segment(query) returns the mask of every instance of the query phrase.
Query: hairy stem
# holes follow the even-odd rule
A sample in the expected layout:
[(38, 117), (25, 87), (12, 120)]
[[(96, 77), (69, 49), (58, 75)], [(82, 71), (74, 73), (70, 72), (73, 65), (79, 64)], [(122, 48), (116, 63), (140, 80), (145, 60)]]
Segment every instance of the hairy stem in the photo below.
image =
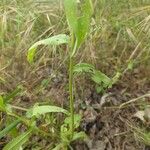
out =
[(69, 65), (69, 87), (70, 101), (70, 106), (71, 120), (71, 127), (70, 128), (72, 135), (73, 138), (74, 130), (74, 102), (73, 87), (73, 57), (70, 56), (69, 60), (70, 58), (69, 62), (70, 60)]

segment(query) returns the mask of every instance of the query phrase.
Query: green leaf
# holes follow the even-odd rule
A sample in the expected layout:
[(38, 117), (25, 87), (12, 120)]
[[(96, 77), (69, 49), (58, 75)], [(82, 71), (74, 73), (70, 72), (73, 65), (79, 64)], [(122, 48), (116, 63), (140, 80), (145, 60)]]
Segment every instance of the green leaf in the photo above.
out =
[[(79, 127), (80, 125), (81, 119), (81, 115), (77, 114), (74, 114), (74, 127), (75, 129)], [(65, 124), (69, 124), (71, 127), (71, 116), (67, 117), (66, 117), (64, 122)]]
[[(68, 22), (69, 25), (73, 33), (75, 34), (77, 42), (77, 47), (78, 49), (84, 40), (89, 29), (90, 22), (91, 16), (93, 12), (93, 9), (91, 0), (83, 0), (82, 2), (78, 2), (78, 4), (77, 5), (77, 0), (64, 0), (65, 10), (66, 15)], [(81, 9), (78, 8), (80, 7)], [(73, 53), (75, 53), (74, 51)], [(81, 15), (78, 15), (79, 14)]]
[(96, 92), (99, 93), (104, 91), (104, 87), (102, 86), (97, 86), (96, 88)]
[(27, 60), (31, 63), (32, 63), (36, 52), (37, 47), (40, 45), (59, 45), (64, 44), (69, 42), (69, 37), (68, 36), (64, 34), (59, 34), (61, 35), (57, 35), (46, 39), (42, 40), (39, 41), (34, 44), (29, 48), (27, 56)]
[(4, 150), (19, 150), (21, 146), (27, 142), (31, 134), (32, 130), (31, 129), (18, 136), (8, 143), (3, 149)]
[(67, 143), (68, 145), (70, 141), (69, 137), (71, 136), (71, 131), (70, 131), (68, 126), (66, 124), (62, 124), (64, 125), (61, 125), (61, 129), (60, 136), (62, 143)]
[(84, 0), (84, 2), (81, 2), (81, 15), (78, 20), (78, 25), (77, 40), (77, 44), (78, 42), (77, 47), (79, 47), (81, 45), (84, 40), (86, 36), (88, 31), (89, 31), (90, 22), (93, 11), (92, 3), (91, 0)]
[(1, 131), (0, 132), (0, 139), (6, 135), (7, 134), (20, 123), (20, 122), (19, 118), (18, 120), (16, 120), (13, 122), (11, 124)]
[(80, 63), (74, 66), (74, 73), (81, 73), (85, 72), (90, 73), (94, 70), (94, 66), (90, 64), (84, 63)]
[(43, 105), (45, 106), (39, 106), (35, 105), (33, 108), (28, 111), (28, 115), (27, 115), (29, 118), (35, 116), (39, 117), (37, 116), (42, 115), (48, 113), (61, 113), (68, 114), (70, 113), (66, 110), (62, 108), (55, 106)]
[(4, 101), (6, 102), (10, 101), (9, 102), (15, 97), (19, 94), (20, 94), (22, 90), (22, 86), (20, 85), (21, 86), (17, 86), (17, 88), (13, 91), (4, 97)]
[(92, 76), (92, 80), (98, 84), (104, 83), (104, 84), (109, 86), (110, 82), (111, 84), (111, 79), (103, 73), (99, 71), (95, 70), (93, 75)]
[(5, 107), (4, 100), (2, 96), (0, 96), (0, 109), (1, 111), (5, 111)]
[(73, 32), (73, 33), (77, 34), (78, 30), (77, 32), (78, 28), (78, 24), (77, 9), (77, 0), (64, 0), (65, 11), (67, 19), (69, 26)]
[(75, 132), (73, 137), (72, 140), (72, 141), (79, 140), (79, 139), (82, 140), (88, 137), (87, 136), (85, 133), (86, 132), (80, 131), (82, 132)]

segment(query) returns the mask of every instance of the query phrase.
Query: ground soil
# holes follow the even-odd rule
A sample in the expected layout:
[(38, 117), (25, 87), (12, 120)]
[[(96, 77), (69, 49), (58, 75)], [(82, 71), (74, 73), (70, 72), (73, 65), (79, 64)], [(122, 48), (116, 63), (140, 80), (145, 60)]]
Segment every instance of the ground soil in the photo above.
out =
[[(80, 85), (75, 85), (80, 87), (76, 89), (76, 97), (75, 108), (76, 112), (82, 114), (82, 121), (79, 130), (86, 132), (88, 136), (87, 140), (81, 142), (77, 141), (72, 143), (72, 147), (76, 150), (150, 150), (150, 148), (138, 139), (135, 135), (134, 130), (132, 127), (137, 126), (141, 127), (144, 126), (140, 119), (134, 117), (134, 115), (139, 109), (140, 100), (136, 103), (132, 103), (121, 109), (119, 107), (121, 104), (150, 92), (150, 85), (148, 80), (144, 80), (140, 75), (139, 70), (131, 73), (126, 74), (119, 82), (110, 89), (107, 90), (106, 93), (100, 94), (96, 93), (94, 85), (91, 81), (86, 82), (85, 86)], [(26, 79), (26, 82), (23, 82), (23, 86), (27, 89), (26, 95), (18, 97), (15, 103), (20, 106), (27, 107), (38, 101), (54, 99), (53, 103), (64, 107), (69, 104), (65, 101), (68, 97), (68, 93), (66, 91), (67, 78), (64, 72), (56, 74), (53, 78), (50, 84), (39, 92), (37, 88), (39, 84), (43, 79), (48, 77), (49, 73), (46, 68), (43, 70), (39, 70), (35, 73), (39, 77)], [(46, 141), (39, 138), (35, 137), (34, 142), (38, 141), (39, 144), (40, 142), (43, 148), (44, 144), (46, 150), (46, 145), (51, 144)], [(150, 98), (146, 98), (141, 102), (146, 103), (150, 102)], [(8, 88), (3, 86), (3, 90), (7, 92)], [(5, 143), (5, 139), (2, 139), (0, 144)], [(85, 83), (85, 79), (79, 83)], [(25, 149), (32, 149), (30, 146)], [(40, 74), (40, 79), (38, 74), (38, 73)], [(44, 70), (46, 72), (43, 74)], [(77, 84), (78, 84), (79, 80), (78, 79)], [(82, 88), (82, 93), (81, 90), (81, 86)], [(149, 126), (147, 129), (149, 130)]]

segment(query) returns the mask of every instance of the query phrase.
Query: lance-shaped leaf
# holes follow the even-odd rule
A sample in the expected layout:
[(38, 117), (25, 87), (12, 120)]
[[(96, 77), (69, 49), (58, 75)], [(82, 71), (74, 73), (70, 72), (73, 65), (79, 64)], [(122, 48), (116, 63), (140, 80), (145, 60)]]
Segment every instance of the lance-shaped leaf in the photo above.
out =
[(17, 120), (16, 120), (9, 125), (4, 129), (1, 131), (0, 132), (0, 139), (10, 132), (10, 131), (18, 125), (21, 121), (19, 119)]
[(78, 27), (78, 23), (77, 10), (77, 0), (64, 0), (65, 11), (68, 23), (70, 27), (74, 34), (77, 34)]
[[(65, 10), (66, 15), (68, 22), (69, 25), (73, 33), (75, 34), (77, 42), (77, 47), (78, 49), (83, 42), (86, 36), (89, 29), (90, 22), (91, 16), (93, 12), (93, 9), (91, 0), (82, 0), (82, 1), (77, 3), (77, 0), (64, 0)], [(73, 54), (75, 53), (74, 51)]]
[(23, 88), (20, 84), (19, 86), (15, 87), (17, 88), (15, 89), (11, 92), (9, 93), (5, 96), (4, 97), (5, 104), (7, 102), (9, 102), (14, 98), (20, 94), (22, 92)]
[(70, 113), (66, 110), (60, 107), (55, 106), (51, 106), (47, 105), (41, 106), (35, 105), (34, 107), (27, 112), (27, 115), (29, 118), (34, 116), (39, 117), (37, 116), (42, 115), (48, 113), (61, 113), (68, 114)]
[(4, 150), (19, 150), (21, 146), (27, 142), (31, 134), (32, 130), (31, 129), (18, 136), (8, 143), (3, 149)]
[(31, 63), (32, 63), (36, 52), (37, 47), (40, 45), (59, 45), (64, 44), (69, 42), (69, 36), (68, 36), (64, 34), (59, 34), (61, 35), (57, 35), (46, 39), (42, 40), (39, 41), (34, 44), (29, 48), (27, 56), (27, 60)]
[(4, 100), (2, 96), (0, 96), (0, 111), (4, 111), (6, 106), (4, 103)]
[(83, 0), (85, 1), (81, 3), (81, 16), (79, 17), (78, 24), (77, 40), (78, 43), (77, 46), (78, 47), (82, 44), (86, 36), (88, 31), (89, 31), (90, 22), (93, 11), (92, 3), (91, 0)]

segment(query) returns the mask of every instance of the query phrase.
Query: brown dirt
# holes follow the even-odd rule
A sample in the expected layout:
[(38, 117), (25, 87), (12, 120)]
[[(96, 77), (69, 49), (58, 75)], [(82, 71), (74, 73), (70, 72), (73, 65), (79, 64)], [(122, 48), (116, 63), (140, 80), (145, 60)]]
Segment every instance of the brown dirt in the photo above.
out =
[[(136, 138), (132, 129), (132, 126), (141, 126), (143, 125), (141, 121), (133, 117), (139, 107), (133, 103), (126, 107), (119, 110), (119, 106), (123, 103), (140, 96), (150, 92), (150, 86), (149, 81), (140, 79), (141, 78), (138, 74), (138, 72), (135, 73), (128, 73), (118, 84), (113, 86), (113, 88), (108, 90), (105, 94), (97, 94), (91, 81), (85, 84), (84, 87), (78, 88), (76, 90), (76, 100), (75, 105), (76, 111), (80, 113), (83, 117), (80, 129), (86, 132), (89, 138), (83, 142), (78, 141), (71, 144), (75, 150), (149, 150), (150, 148)], [(49, 76), (49, 71), (46, 67), (45, 69), (39, 72), (41, 78), (31, 78), (23, 81), (27, 82), (21, 82), (26, 90), (26, 93), (20, 97), (17, 97), (16, 104), (21, 106), (28, 107), (35, 103), (47, 100), (51, 103), (54, 103), (60, 106), (66, 106), (68, 102), (66, 100), (68, 97), (68, 93), (66, 93), (66, 87), (67, 81), (66, 77), (64, 73), (58, 73), (54, 75), (50, 83), (43, 89), (39, 90), (39, 85), (41, 81)], [(46, 147), (50, 143), (44, 140), (44, 145), (43, 141), (38, 138), (37, 141), (41, 140), (40, 141), (41, 145)], [(149, 102), (150, 100), (149, 98), (145, 98), (144, 102)], [(3, 92), (10, 90), (6, 87), (7, 88), (3, 88)], [(0, 142), (2, 143), (4, 142), (3, 138)], [(42, 74), (44, 70), (46, 73)], [(86, 83), (83, 81), (79, 83)], [(33, 149), (28, 147), (27, 149)], [(37, 73), (35, 71), (35, 76)], [(10, 85), (10, 83), (7, 84)]]

